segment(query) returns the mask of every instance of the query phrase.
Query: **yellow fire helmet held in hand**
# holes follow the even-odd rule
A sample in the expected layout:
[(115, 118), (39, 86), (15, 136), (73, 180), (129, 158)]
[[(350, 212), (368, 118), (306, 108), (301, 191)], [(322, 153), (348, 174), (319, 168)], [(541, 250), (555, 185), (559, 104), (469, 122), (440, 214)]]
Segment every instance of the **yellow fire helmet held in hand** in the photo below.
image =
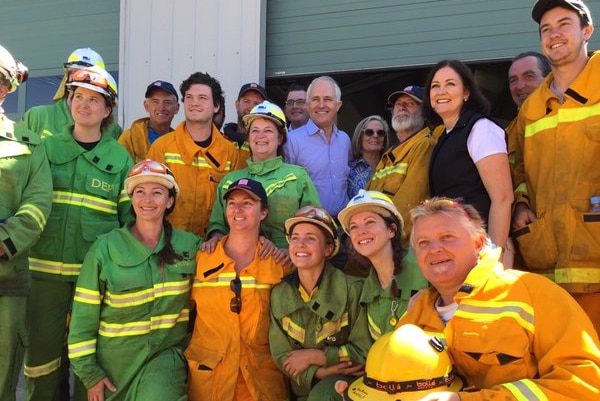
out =
[(429, 393), (444, 391), (457, 392), (463, 388), (463, 382), (456, 374), (449, 356), (442, 343), (437, 337), (431, 337), (418, 327), (408, 323), (391, 332), (386, 334), (376, 341), (368, 352), (365, 375), (351, 382), (344, 395), (344, 401), (417, 401)]

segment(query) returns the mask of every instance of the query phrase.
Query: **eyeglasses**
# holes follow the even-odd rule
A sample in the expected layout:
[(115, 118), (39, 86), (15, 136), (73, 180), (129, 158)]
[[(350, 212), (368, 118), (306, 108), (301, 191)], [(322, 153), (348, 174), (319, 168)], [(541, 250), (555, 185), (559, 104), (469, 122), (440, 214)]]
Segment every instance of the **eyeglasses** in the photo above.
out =
[(242, 283), (240, 279), (237, 275), (233, 280), (230, 281), (230, 287), (231, 291), (235, 294), (233, 298), (231, 298), (230, 303), (230, 311), (237, 314), (241, 313), (242, 303), (241, 295)]
[(285, 103), (286, 106), (295, 106), (293, 105), (301, 106), (306, 104), (306, 99), (287, 99)]
[(377, 135), (377, 136), (382, 138), (385, 137), (385, 133), (386, 134), (384, 130), (375, 130), (368, 128), (369, 129), (364, 129), (362, 132), (368, 137), (372, 137), (373, 135)]
[(130, 177), (136, 176), (145, 172), (149, 171), (153, 173), (173, 175), (169, 168), (165, 165), (153, 160), (147, 159), (140, 162), (133, 166), (128, 175)]

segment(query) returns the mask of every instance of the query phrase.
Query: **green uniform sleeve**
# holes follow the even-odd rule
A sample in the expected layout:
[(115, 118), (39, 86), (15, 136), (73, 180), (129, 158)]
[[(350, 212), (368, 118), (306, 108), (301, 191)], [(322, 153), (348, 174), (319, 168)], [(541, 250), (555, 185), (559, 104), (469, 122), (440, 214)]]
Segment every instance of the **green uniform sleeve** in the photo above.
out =
[(107, 376), (102, 367), (98, 365), (96, 355), (98, 332), (100, 324), (100, 315), (104, 293), (105, 285), (100, 278), (102, 267), (102, 262), (99, 251), (100, 245), (105, 241), (99, 240), (90, 248), (85, 258), (77, 282), (73, 303), (73, 307), (68, 339), (68, 353), (73, 371), (88, 389)]
[(131, 202), (129, 197), (126, 192), (124, 183), (133, 165), (133, 162), (130, 156), (128, 156), (128, 160), (125, 167), (121, 173), (121, 187), (119, 196), (118, 207), (117, 206), (118, 211), (119, 221), (122, 227), (123, 226), (130, 222), (134, 220), (134, 217), (131, 210)]
[(221, 183), (217, 186), (216, 197), (210, 216), (209, 221), (209, 229), (208, 227), (206, 238), (209, 238), (211, 233), (215, 232), (219, 232), (223, 234), (227, 234), (229, 232), (229, 228), (225, 220), (225, 206), (223, 198), (223, 193), (229, 186), (232, 181), (226, 175), (221, 181)]
[[(19, 255), (30, 248), (38, 239), (46, 224), (47, 219), (50, 213), (52, 202), (52, 179), (49, 165), (44, 148), (40, 145), (30, 146), (31, 154), (23, 156), (22, 162), (29, 160), (31, 168), (24, 170), (29, 172), (28, 177), (14, 177), (25, 183), (22, 189), (21, 201), (15, 214), (11, 216), (0, 216), (0, 245), (4, 250), (7, 257), (11, 259)], [(7, 192), (0, 196), (8, 196)]]
[(300, 207), (311, 205), (316, 206), (321, 206), (320, 198), (316, 189), (306, 170), (303, 170), (304, 172), (302, 176), (302, 192), (300, 198)]
[(118, 123), (114, 122), (107, 127), (106, 132), (107, 135), (117, 140), (118, 140), (122, 132), (122, 128)]

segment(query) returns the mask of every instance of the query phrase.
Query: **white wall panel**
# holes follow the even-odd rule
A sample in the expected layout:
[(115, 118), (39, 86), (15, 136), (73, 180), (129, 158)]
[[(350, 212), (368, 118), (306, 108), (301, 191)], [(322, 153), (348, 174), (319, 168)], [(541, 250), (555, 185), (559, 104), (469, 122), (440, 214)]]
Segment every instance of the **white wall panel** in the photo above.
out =
[[(181, 82), (195, 71), (207, 72), (218, 79), (223, 87), (226, 97), (226, 121), (234, 121), (236, 117), (234, 105), (240, 85), (253, 80), (264, 84), (265, 37), (266, 27), (266, 0), (121, 0), (121, 26), (119, 68), (120, 72), (120, 96), (119, 119), (126, 128), (136, 119), (146, 115), (143, 106), (143, 97), (146, 86), (155, 79), (169, 80), (178, 88)], [(173, 126), (184, 119), (183, 107), (174, 120)]]

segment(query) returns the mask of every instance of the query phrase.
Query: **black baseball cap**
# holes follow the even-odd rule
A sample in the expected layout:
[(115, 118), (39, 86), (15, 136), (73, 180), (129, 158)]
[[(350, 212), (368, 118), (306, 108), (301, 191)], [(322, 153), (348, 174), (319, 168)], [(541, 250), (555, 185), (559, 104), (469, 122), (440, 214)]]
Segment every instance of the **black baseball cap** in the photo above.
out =
[(261, 183), (257, 181), (247, 178), (242, 178), (232, 183), (224, 194), (222, 198), (226, 200), (231, 193), (236, 190), (242, 190), (246, 192), (251, 195), (253, 199), (260, 201), (263, 207), (266, 208), (268, 207), (268, 200), (266, 192)]
[(178, 94), (176, 90), (172, 84), (166, 81), (158, 80), (157, 80), (148, 85), (148, 86), (145, 93), (145, 98), (149, 98), (153, 91), (159, 89), (164, 91), (175, 96), (177, 101), (179, 100)]
[(263, 100), (268, 100), (268, 97), (266, 89), (262, 86), (256, 83), (252, 82), (253, 83), (247, 83), (243, 85), (242, 86), (240, 90), (238, 95), (238, 99), (245, 93), (251, 90), (255, 91), (259, 93), (260, 93), (263, 98)]
[(590, 11), (583, 1), (579, 0), (538, 0), (532, 10), (532, 19), (539, 24), (544, 13), (556, 7), (561, 7), (573, 10), (581, 15), (586, 25), (593, 25)]

